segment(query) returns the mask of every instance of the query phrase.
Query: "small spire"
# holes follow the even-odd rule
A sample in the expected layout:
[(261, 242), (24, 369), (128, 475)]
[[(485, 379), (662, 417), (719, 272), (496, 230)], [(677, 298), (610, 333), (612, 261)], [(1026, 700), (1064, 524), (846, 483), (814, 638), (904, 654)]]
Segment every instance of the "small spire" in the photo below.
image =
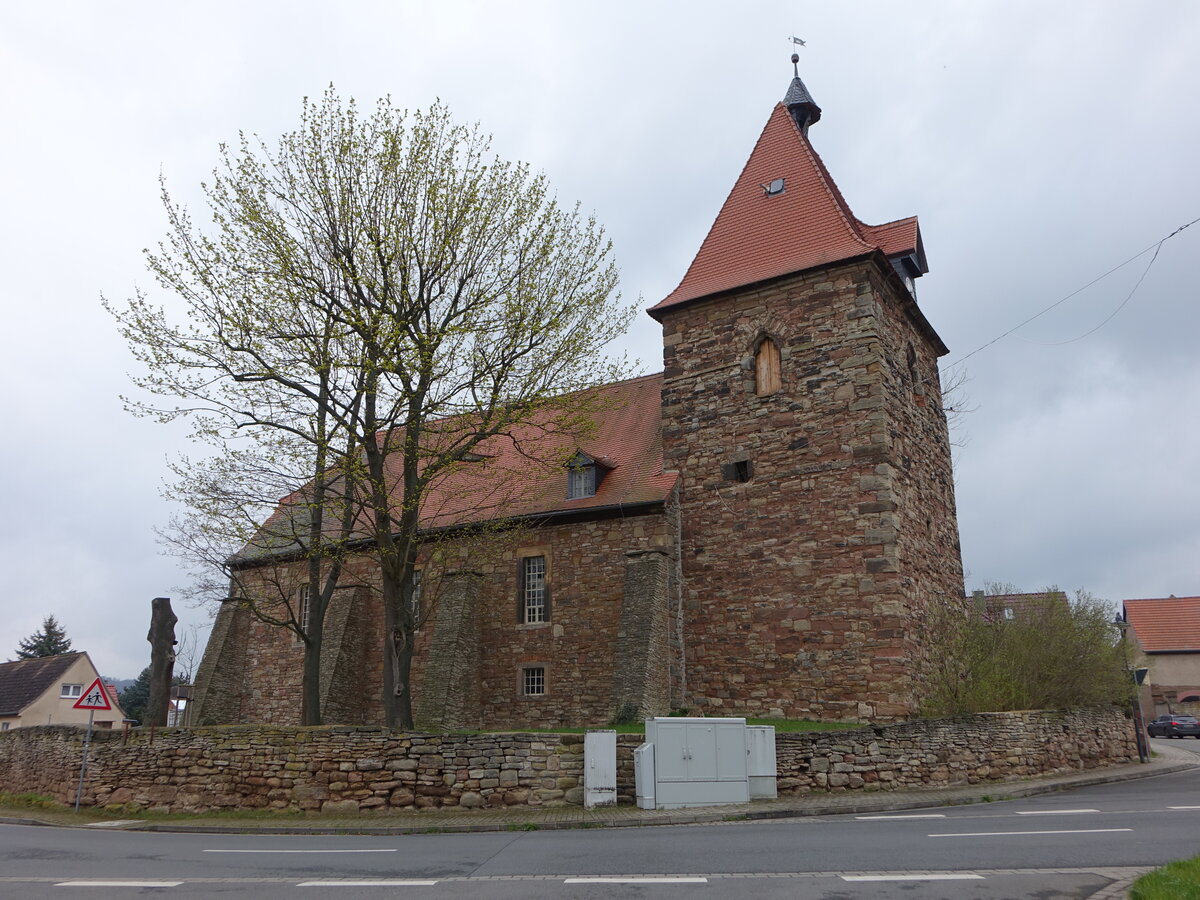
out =
[[(791, 58), (795, 73), (783, 101), (802, 133), (807, 134), (808, 127), (821, 119), (821, 109), (815, 102), (800, 78), (798, 72), (799, 55), (793, 51)], [(802, 44), (799, 39), (793, 38), (794, 43)]]

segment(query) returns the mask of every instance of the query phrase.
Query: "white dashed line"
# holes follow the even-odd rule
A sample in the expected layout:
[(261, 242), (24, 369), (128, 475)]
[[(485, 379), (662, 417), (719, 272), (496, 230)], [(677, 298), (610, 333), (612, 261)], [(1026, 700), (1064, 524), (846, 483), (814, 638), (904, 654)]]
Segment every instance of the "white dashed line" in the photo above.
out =
[(564, 879), (564, 884), (708, 884), (708, 879), (704, 877), (667, 877), (576, 877)]
[(1175, 810), (1200, 810), (1200, 806), (1169, 806), (1168, 809)]
[(204, 849), (204, 853), (261, 854), (335, 854), (386, 853), (397, 852), (397, 848), (380, 848), (376, 849)]
[(183, 881), (68, 881), (54, 884), (58, 887), (128, 887), (135, 888), (175, 887), (181, 885)]
[(841, 879), (848, 882), (888, 882), (911, 881), (939, 881), (962, 880), (983, 880), (984, 876), (971, 873), (941, 873), (937, 874), (872, 875), (840, 875)]
[(111, 820), (89, 823), (85, 827), (97, 828), (114, 827), (121, 827), (136, 824), (141, 824), (140, 820)]
[(1015, 814), (1021, 816), (1060, 815), (1068, 815), (1092, 813), (1099, 813), (1099, 809), (1063, 809), (1061, 810), (1047, 810), (1025, 811), (1016, 812)]
[(396, 887), (419, 886), (432, 886), (438, 884), (438, 880), (420, 880), (408, 879), (406, 880), (332, 880), (310, 881), (298, 883), (297, 887)]
[(926, 835), (931, 838), (948, 837), (979, 837), (1037, 835), (1064, 834), (1080, 834), (1099, 833), (1130, 832), (1134, 830), (1130, 828), (1111, 828), (1109, 829), (1065, 830), (1023, 831), (993, 832), (969, 833), (943, 833)]
[(862, 815), (854, 817), (859, 820), (900, 820), (923, 819), (945, 819), (945, 814), (912, 814), (908, 815)]

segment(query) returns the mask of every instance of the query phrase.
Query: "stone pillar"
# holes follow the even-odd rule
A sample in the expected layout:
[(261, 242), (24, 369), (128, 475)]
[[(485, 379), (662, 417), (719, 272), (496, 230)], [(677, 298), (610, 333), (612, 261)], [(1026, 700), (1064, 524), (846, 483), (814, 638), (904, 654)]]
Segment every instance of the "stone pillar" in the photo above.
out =
[(648, 716), (666, 714), (670, 698), (668, 628), (668, 599), (670, 559), (662, 550), (627, 551), (624, 593), (614, 661), (613, 716), (625, 720), (635, 720)]
[(421, 729), (444, 731), (476, 727), (480, 718), (479, 679), (480, 638), (477, 608), (483, 577), (479, 572), (454, 572), (443, 575), (437, 595), (432, 635), (420, 690), (414, 695), (414, 720)]
[(368, 657), (367, 636), (362, 607), (361, 590), (355, 587), (335, 589), (325, 616), (320, 663), (320, 695), (322, 722), (328, 725), (367, 725), (368, 702), (374, 698), (366, 682), (366, 668), (362, 662)]
[(227, 601), (220, 607), (196, 676), (188, 724), (195, 726), (222, 724), (243, 724), (243, 688), (247, 681), (246, 662), (250, 617), (250, 611), (235, 601)]

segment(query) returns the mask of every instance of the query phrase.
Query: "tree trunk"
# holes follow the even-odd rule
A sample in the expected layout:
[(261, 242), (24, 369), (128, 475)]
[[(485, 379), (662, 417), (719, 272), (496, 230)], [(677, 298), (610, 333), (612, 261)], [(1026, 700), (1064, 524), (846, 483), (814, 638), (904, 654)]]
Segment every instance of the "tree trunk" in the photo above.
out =
[(149, 683), (149, 697), (146, 707), (146, 725), (167, 726), (171, 685), (175, 655), (173, 649), (176, 644), (174, 626), (178, 620), (172, 610), (169, 598), (160, 597), (153, 600), (151, 623), (147, 639), (152, 644)]
[[(320, 661), (323, 636), (323, 623), (320, 616), (310, 613), (310, 622), (305, 640), (302, 679), (302, 697), (301, 724), (306, 726), (313, 725), (321, 725), (323, 720), (321, 705), (320, 686)], [(316, 603), (315, 596), (309, 603)]]

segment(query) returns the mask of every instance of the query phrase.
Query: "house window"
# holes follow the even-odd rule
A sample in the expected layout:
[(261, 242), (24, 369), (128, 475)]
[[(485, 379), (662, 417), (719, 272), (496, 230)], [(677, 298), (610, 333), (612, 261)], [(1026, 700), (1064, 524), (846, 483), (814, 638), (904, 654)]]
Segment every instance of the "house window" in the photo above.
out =
[(571, 500), (594, 496), (602, 473), (598, 472), (598, 465), (596, 460), (584, 453), (580, 452), (575, 454), (567, 464), (568, 472), (567, 499)]
[(83, 684), (77, 684), (63, 683), (61, 689), (60, 698), (74, 699), (79, 698), (82, 694)]
[(523, 696), (544, 696), (546, 691), (545, 666), (540, 666), (522, 668), (521, 673), (521, 687)]
[(576, 499), (594, 496), (595, 492), (595, 465), (574, 466), (569, 469), (568, 476), (568, 499)]
[(543, 623), (547, 621), (546, 560), (545, 556), (531, 556), (521, 558), (519, 595), (520, 599), (520, 623), (525, 624)]
[(311, 587), (308, 583), (300, 584), (298, 591), (298, 600), (297, 621), (302, 631), (307, 633), (311, 608)]
[(10, 727), (10, 723), (6, 721), (7, 722), (0, 723), (0, 731), (7, 731)]
[(781, 355), (779, 349), (771, 338), (765, 337), (759, 344), (755, 356), (755, 391), (758, 396), (762, 396), (774, 393), (782, 387), (781, 368)]
[(1005, 620), (1014, 620), (1014, 612), (1013, 608), (1009, 607), (1005, 607), (1003, 610), (1003, 616)]

